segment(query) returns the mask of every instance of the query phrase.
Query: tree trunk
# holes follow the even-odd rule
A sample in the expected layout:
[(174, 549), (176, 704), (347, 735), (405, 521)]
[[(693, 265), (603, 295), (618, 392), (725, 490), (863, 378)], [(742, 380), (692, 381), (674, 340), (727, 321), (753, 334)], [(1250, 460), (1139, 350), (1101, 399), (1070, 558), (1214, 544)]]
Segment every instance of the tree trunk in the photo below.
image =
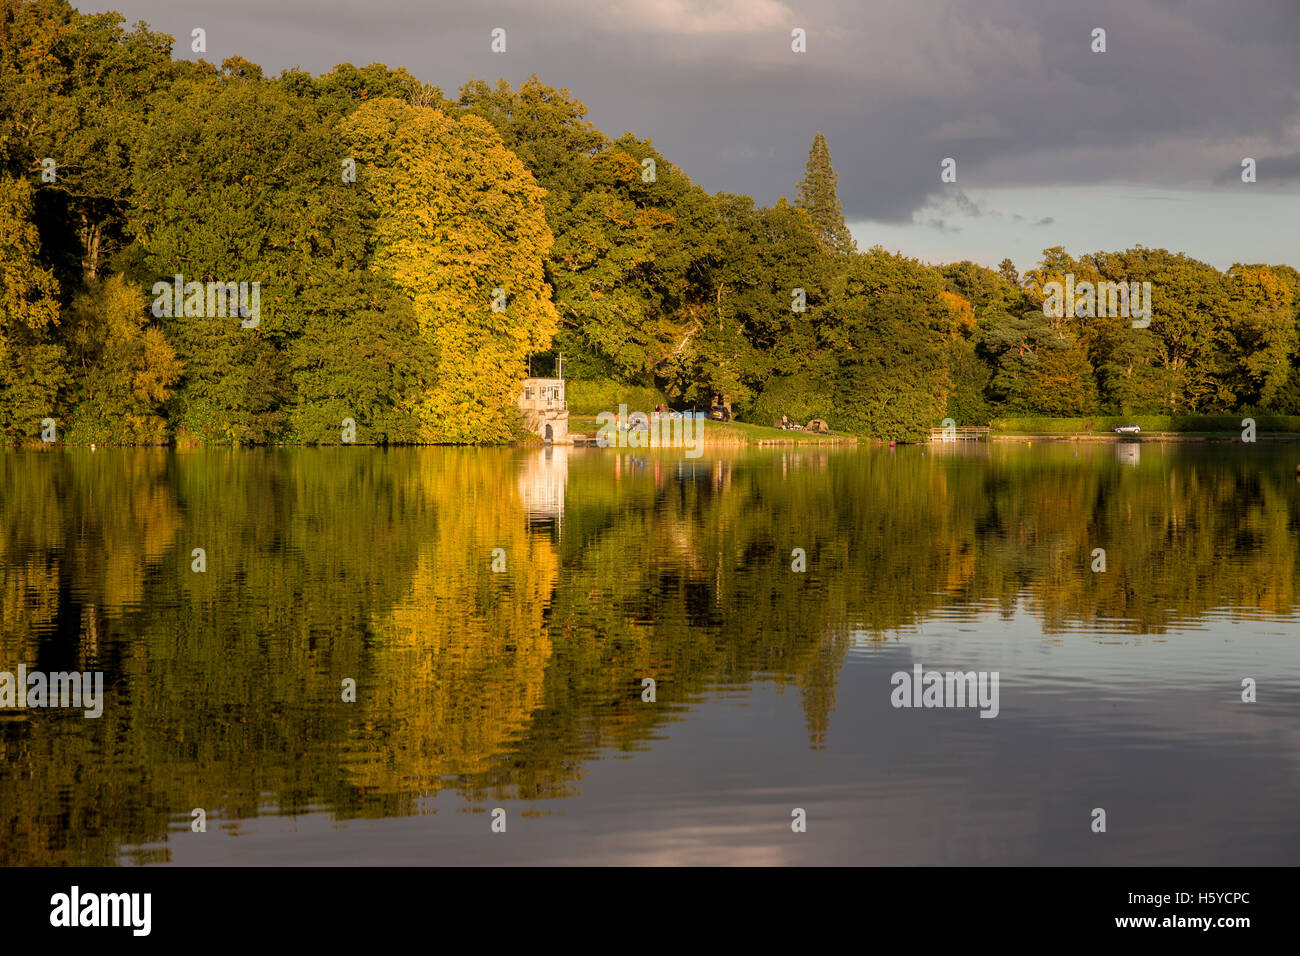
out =
[(81, 216), (82, 227), (79, 231), (83, 249), (82, 263), (83, 267), (83, 277), (87, 283), (97, 278), (99, 253), (102, 233), (102, 223), (91, 223), (87, 214), (83, 212)]

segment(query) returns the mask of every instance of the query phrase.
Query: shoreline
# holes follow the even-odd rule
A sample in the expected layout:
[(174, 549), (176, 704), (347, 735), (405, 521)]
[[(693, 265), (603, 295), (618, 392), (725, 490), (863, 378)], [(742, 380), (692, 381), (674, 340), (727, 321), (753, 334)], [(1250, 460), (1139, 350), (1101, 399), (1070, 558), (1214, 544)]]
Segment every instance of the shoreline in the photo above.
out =
[[(1250, 444), (1235, 434), (1150, 433), (1137, 436), (1055, 433), (994, 434), (985, 439), (944, 442), (940, 439), (907, 441), (843, 435), (788, 437), (737, 436), (702, 440), (701, 447), (724, 448), (757, 447), (799, 447), (910, 446), (949, 445), (962, 447), (981, 444), (1041, 441), (1111, 443), (1217, 443)], [(315, 448), (534, 448), (557, 447), (627, 451), (646, 451), (669, 450), (680, 446), (652, 444), (641, 446), (618, 445), (600, 446), (594, 438), (579, 435), (568, 440), (548, 443), (540, 439), (478, 444), (434, 443), (374, 444), (369, 443), (327, 444), (272, 443), (264, 444), (194, 443), (142, 444), (42, 442), (11, 443), (3, 445), (3, 450), (85, 449), (93, 452), (114, 449), (150, 449), (188, 451), (211, 450)], [(1254, 443), (1289, 444), (1300, 443), (1300, 434), (1258, 435)]]
[[(1225, 442), (1245, 444), (1239, 432), (1153, 432), (1130, 435), (1058, 432), (1046, 433), (1023, 432), (994, 434), (988, 439), (993, 442), (1045, 440), (1064, 441), (1127, 442), (1133, 443), (1144, 442)], [(1270, 442), (1300, 442), (1300, 433), (1265, 433), (1256, 435), (1255, 443)]]
[[(945, 441), (936, 437), (914, 441), (894, 440), (897, 446), (957, 445), (1036, 441), (1119, 443), (1202, 443), (1217, 442), (1246, 444), (1239, 431), (1150, 431), (1133, 435), (1098, 432), (1056, 430), (1040, 432), (1024, 431), (992, 432), (986, 438)], [(224, 442), (207, 444), (193, 441), (143, 444), (56, 442), (25, 442), (3, 443), (4, 450), (70, 448), (101, 450), (113, 448), (145, 448), (187, 450), (245, 448), (334, 448), (357, 447), (384, 448), (513, 448), (546, 447), (548, 443), (534, 435), (496, 443), (413, 443), (393, 444), (347, 443), (315, 444), (295, 443), (233, 444)], [(837, 447), (890, 445), (889, 439), (833, 433), (822, 435), (783, 430), (742, 422), (714, 423), (703, 431), (700, 444), (704, 447)], [(674, 447), (659, 444), (598, 446), (595, 433), (578, 432), (568, 435), (567, 440), (551, 443), (555, 447), (592, 448), (610, 447), (619, 450), (647, 451)], [(1255, 435), (1254, 443), (1300, 443), (1300, 432), (1262, 432)]]

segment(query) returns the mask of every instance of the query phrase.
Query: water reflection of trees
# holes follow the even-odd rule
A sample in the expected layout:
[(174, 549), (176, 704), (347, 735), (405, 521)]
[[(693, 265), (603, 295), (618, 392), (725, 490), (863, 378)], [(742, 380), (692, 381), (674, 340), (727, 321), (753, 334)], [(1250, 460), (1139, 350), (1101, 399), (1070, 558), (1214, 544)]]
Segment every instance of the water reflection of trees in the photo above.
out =
[[(408, 450), (19, 452), (0, 457), (0, 668), (104, 669), (111, 697), (99, 721), (54, 711), (0, 716), (0, 860), (6, 863), (113, 862), (121, 844), (155, 844), (200, 805), (215, 819), (325, 807), (340, 816), (415, 813), (420, 796), (451, 788), (471, 797), (553, 797), (577, 791), (585, 762), (603, 748), (639, 749), (695, 697), (764, 680), (801, 694), (811, 747), (825, 746), (849, 633), (886, 634), (953, 605), (1027, 607), (1051, 634), (1102, 626), (1152, 634), (1226, 606), (1277, 616), (1295, 609), (1300, 518), (1296, 485), (1276, 452), (1147, 447), (1138, 462), (1119, 461), (1111, 448), (986, 446), (977, 453), (739, 451), (701, 462), (604, 450), (570, 450), (562, 470), (540, 450)], [(657, 679), (658, 704), (641, 703), (641, 678)], [(343, 678), (357, 678), (358, 703), (340, 701)], [(1107, 573), (1089, 571), (1093, 548), (1107, 549)], [(207, 573), (190, 571), (192, 548), (207, 550)], [(808, 572), (791, 572), (792, 549), (806, 550)], [(493, 548), (505, 550), (506, 571), (492, 573)], [(537, 522), (539, 507), (564, 521)]]

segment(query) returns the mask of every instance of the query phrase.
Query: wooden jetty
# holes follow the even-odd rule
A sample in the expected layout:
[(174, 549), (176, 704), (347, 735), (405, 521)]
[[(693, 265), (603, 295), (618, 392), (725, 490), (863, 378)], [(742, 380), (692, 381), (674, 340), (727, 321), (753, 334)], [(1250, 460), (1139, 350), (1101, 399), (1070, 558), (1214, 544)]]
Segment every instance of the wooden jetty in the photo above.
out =
[(990, 426), (958, 426), (951, 428), (932, 428), (930, 434), (930, 441), (988, 441), (990, 437)]

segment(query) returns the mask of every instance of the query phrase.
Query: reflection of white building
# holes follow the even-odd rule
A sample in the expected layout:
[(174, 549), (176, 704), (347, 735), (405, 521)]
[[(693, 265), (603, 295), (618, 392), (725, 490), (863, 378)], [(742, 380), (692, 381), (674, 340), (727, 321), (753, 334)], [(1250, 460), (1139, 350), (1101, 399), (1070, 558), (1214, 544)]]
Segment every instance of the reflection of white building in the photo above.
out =
[(1122, 441), (1115, 443), (1115, 453), (1116, 459), (1122, 463), (1136, 466), (1140, 461), (1140, 453), (1141, 443), (1137, 441), (1126, 442)]
[(552, 524), (558, 528), (562, 521), (567, 480), (567, 449), (563, 447), (549, 447), (529, 454), (522, 462), (517, 481), (517, 486), (529, 526), (548, 526)]

